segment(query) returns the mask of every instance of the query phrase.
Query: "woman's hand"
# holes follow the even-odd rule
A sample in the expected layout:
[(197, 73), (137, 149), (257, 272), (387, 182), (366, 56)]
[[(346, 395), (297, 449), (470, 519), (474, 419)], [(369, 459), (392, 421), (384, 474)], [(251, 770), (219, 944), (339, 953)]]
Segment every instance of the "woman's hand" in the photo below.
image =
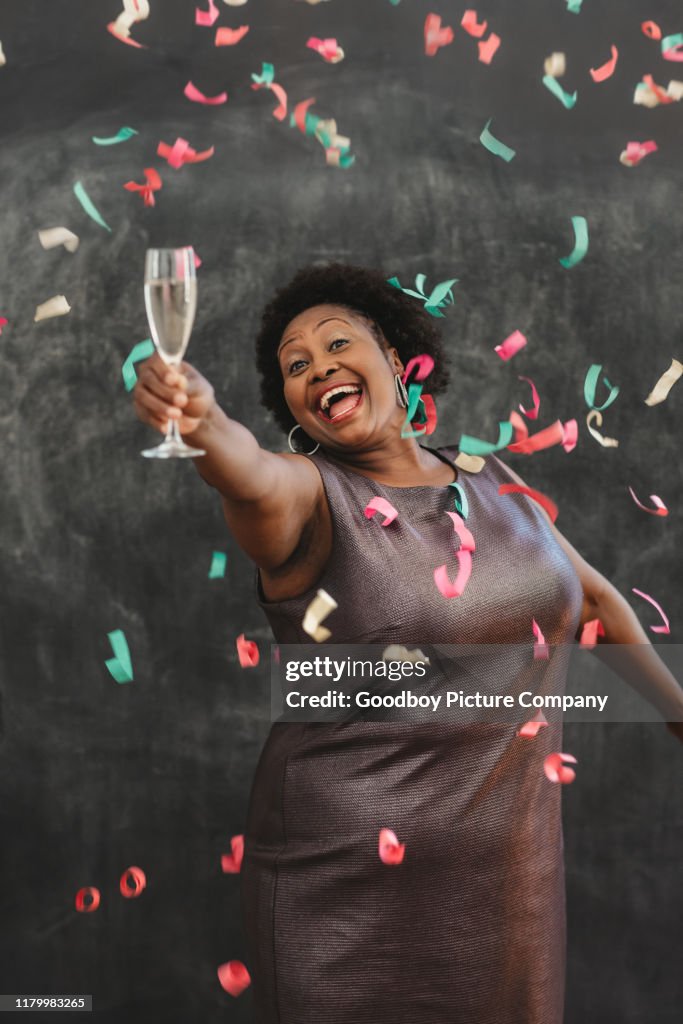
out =
[(133, 394), (135, 410), (140, 419), (165, 434), (169, 419), (177, 419), (181, 435), (194, 432), (208, 415), (215, 404), (214, 389), (206, 379), (188, 363), (183, 362), (177, 367), (168, 366), (156, 351), (150, 358), (140, 364), (137, 370), (138, 378)]

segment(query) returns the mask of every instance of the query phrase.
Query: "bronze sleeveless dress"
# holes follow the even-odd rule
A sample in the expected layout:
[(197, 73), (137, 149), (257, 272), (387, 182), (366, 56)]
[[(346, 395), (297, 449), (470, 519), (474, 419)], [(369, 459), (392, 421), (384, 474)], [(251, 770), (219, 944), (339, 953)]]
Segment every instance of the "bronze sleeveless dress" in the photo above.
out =
[[(366, 722), (273, 723), (257, 765), (250, 796), (240, 886), (256, 1024), (560, 1024), (563, 1019), (566, 921), (560, 785), (549, 782), (542, 768), (546, 754), (562, 750), (562, 724), (544, 726), (532, 741), (516, 736), (516, 725)], [(530, 644), (534, 617), (549, 644), (573, 644), (582, 608), (582, 584), (535, 501), (519, 493), (498, 495), (499, 484), (512, 482), (501, 459), (489, 454), (480, 473), (457, 472), (469, 505), (466, 524), (476, 540), (471, 577), (459, 598), (444, 599), (434, 583), (433, 569), (446, 561), (451, 578), (455, 575), (452, 486), (387, 487), (329, 461), (320, 448), (310, 457), (321, 473), (333, 520), (333, 551), (322, 576), (310, 590), (294, 599), (266, 602), (255, 570), (256, 597), (278, 642), (316, 645), (301, 627), (304, 611), (320, 587), (339, 603), (324, 623), (333, 633), (328, 643), (427, 644)], [(407, 847), (401, 866), (386, 866), (377, 854), (378, 833), (388, 826)], [(387, 498), (400, 513), (389, 530), (364, 517), (363, 508), (375, 494)], [(451, 465), (459, 449), (451, 446), (430, 451)], [(563, 671), (551, 657), (544, 672)]]

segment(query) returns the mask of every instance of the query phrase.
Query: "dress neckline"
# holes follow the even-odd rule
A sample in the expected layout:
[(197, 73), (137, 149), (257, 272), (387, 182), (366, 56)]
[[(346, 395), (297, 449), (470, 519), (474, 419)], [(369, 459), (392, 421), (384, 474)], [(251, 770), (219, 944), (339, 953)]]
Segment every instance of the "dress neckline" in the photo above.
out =
[(427, 484), (400, 486), (388, 485), (360, 473), (345, 466), (341, 467), (336, 463), (331, 463), (346, 472), (351, 473), (366, 480), (370, 483), (388, 490), (409, 491), (431, 489), (437, 489), (449, 486), (454, 483), (460, 483), (460, 473), (458, 468), (453, 461), (439, 451), (428, 446), (420, 444), (419, 446), (425, 450), (430, 452), (452, 468), (456, 474), (455, 480), (447, 484)]

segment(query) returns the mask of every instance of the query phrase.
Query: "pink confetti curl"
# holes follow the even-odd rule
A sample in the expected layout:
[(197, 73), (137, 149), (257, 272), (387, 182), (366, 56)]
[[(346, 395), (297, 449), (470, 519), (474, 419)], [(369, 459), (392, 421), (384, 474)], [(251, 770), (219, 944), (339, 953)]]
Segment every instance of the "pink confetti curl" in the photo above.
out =
[(167, 160), (171, 167), (178, 169), (186, 163), (197, 163), (211, 158), (214, 154), (214, 147), (210, 147), (209, 149), (198, 153), (190, 145), (185, 139), (177, 138), (172, 147), (165, 143), (160, 141), (157, 148), (157, 154)]
[(246, 966), (240, 961), (234, 960), (223, 964), (218, 967), (217, 972), (220, 983), (223, 989), (236, 998), (251, 984), (251, 978)]
[(425, 52), (427, 56), (435, 56), (439, 48), (443, 47), (451, 43), (454, 37), (453, 29), (449, 27), (442, 28), (440, 16), (433, 13), (427, 15), (424, 26)]
[(405, 368), (402, 378), (403, 383), (406, 384), (412, 369), (417, 366), (417, 370), (414, 380), (417, 382), (424, 380), (432, 371), (434, 367), (434, 359), (428, 354), (421, 354), (411, 358)]
[(195, 21), (196, 25), (206, 27), (212, 27), (219, 16), (219, 10), (216, 6), (213, 0), (209, 0), (209, 7), (208, 11), (204, 11), (198, 8), (195, 9)]
[(503, 361), (507, 361), (515, 355), (520, 350), (527, 345), (527, 339), (520, 330), (516, 330), (505, 339), (503, 343), (495, 346), (495, 351)]
[(650, 626), (651, 631), (655, 633), (668, 634), (670, 633), (670, 625), (667, 617), (658, 603), (649, 595), (633, 587), (632, 591), (651, 603), (659, 612), (665, 624), (664, 625)]
[(224, 27), (217, 28), (215, 39), (215, 47), (221, 46), (236, 45), (249, 31), (249, 26), (241, 26), (235, 29)]
[(184, 94), (189, 100), (206, 105), (220, 105), (228, 101), (228, 96), (227, 92), (223, 92), (213, 97), (209, 97), (204, 94), (190, 81), (187, 84), (184, 90)]
[(447, 598), (459, 597), (463, 592), (471, 574), (472, 563), (471, 554), (476, 548), (474, 539), (471, 533), (464, 524), (464, 520), (456, 512), (446, 511), (447, 515), (453, 520), (454, 530), (458, 535), (461, 543), (457, 553), (459, 569), (455, 580), (452, 584), (449, 579), (445, 563), (434, 570), (434, 580), (441, 594)]
[(137, 898), (142, 892), (147, 885), (146, 878), (144, 871), (139, 867), (131, 866), (124, 871), (120, 879), (119, 886), (121, 894), (126, 898)]
[(479, 60), (486, 64), (490, 64), (493, 57), (499, 48), (501, 40), (499, 36), (492, 32), (486, 40), (481, 40), (478, 42)]
[(611, 50), (612, 55), (611, 59), (596, 69), (590, 68), (590, 74), (594, 82), (599, 83), (604, 81), (611, 77), (615, 70), (618, 58), (618, 51), (616, 46), (612, 45)]
[(7, 325), (9, 321), (4, 317), (0, 317), (0, 336), (2, 333), (3, 328)]
[(239, 873), (242, 865), (244, 849), (244, 835), (242, 834), (231, 837), (231, 853), (221, 855), (221, 865), (223, 873)]
[(548, 661), (549, 657), (549, 650), (542, 631), (534, 617), (531, 622), (536, 639), (534, 645), (534, 659), (539, 660), (543, 659)]
[(154, 168), (146, 168), (144, 172), (146, 180), (146, 184), (139, 184), (132, 181), (125, 183), (123, 187), (127, 190), (132, 192), (136, 191), (141, 193), (144, 201), (144, 206), (155, 206), (154, 192), (160, 190), (162, 186), (162, 181), (160, 176)]
[(577, 759), (569, 754), (556, 752), (548, 755), (544, 760), (544, 771), (546, 776), (551, 782), (565, 784), (571, 783), (575, 778), (575, 773), (573, 769), (564, 766), (563, 762), (577, 764)]
[(592, 650), (596, 645), (598, 636), (605, 636), (605, 629), (600, 619), (596, 618), (586, 622), (583, 627), (579, 643), (579, 646), (583, 649)]
[(518, 379), (526, 381), (531, 387), (533, 402), (532, 408), (526, 410), (520, 403), (519, 408), (523, 415), (527, 416), (531, 420), (537, 420), (540, 406), (540, 398), (536, 387), (532, 379), (518, 374)]
[(483, 21), (480, 25), (477, 21), (477, 14), (476, 10), (469, 9), (465, 11), (461, 20), (461, 25), (469, 35), (475, 38), (480, 38), (486, 32), (487, 26), (487, 22)]
[(364, 512), (367, 519), (371, 518), (378, 512), (384, 516), (384, 521), (380, 524), (385, 527), (395, 520), (399, 513), (390, 502), (379, 496), (374, 496), (365, 507)]
[(650, 500), (657, 506), (656, 509), (650, 509), (643, 505), (638, 499), (633, 489), (629, 485), (628, 489), (634, 501), (641, 509), (650, 514), (661, 516), (668, 516), (668, 509), (662, 501), (657, 495), (650, 495)]
[(548, 725), (547, 721), (540, 708), (535, 716), (521, 727), (516, 733), (517, 736), (524, 738), (534, 738), (538, 733), (541, 728)]
[[(75, 909), (79, 912), (86, 912), (84, 913), (94, 912), (100, 904), (101, 899), (99, 890), (95, 887), (82, 887), (76, 894), (75, 901)], [(90, 903), (85, 902), (86, 898), (91, 899)]]
[(646, 21), (641, 24), (641, 29), (648, 38), (656, 40), (661, 40), (662, 36), (661, 30), (657, 24), (652, 21)]
[(241, 667), (254, 667), (258, 665), (260, 657), (258, 647), (255, 641), (246, 640), (244, 634), (240, 634), (236, 639), (236, 644), (239, 660)]
[(379, 833), (378, 850), (379, 856), (383, 863), (389, 865), (397, 865), (403, 862), (405, 851), (405, 844), (399, 843), (398, 838), (392, 830), (387, 828), (382, 828)]

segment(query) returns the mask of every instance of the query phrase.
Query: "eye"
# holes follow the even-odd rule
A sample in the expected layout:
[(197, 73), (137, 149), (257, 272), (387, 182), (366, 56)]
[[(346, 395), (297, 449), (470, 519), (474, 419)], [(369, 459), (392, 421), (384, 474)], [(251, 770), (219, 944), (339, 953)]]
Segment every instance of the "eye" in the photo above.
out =
[[(348, 339), (342, 338), (336, 338), (331, 341), (329, 345), (330, 349), (339, 342), (346, 344), (348, 344)], [(287, 371), (291, 374), (295, 369), (298, 364), (306, 361), (303, 360), (297, 360), (290, 364)]]

